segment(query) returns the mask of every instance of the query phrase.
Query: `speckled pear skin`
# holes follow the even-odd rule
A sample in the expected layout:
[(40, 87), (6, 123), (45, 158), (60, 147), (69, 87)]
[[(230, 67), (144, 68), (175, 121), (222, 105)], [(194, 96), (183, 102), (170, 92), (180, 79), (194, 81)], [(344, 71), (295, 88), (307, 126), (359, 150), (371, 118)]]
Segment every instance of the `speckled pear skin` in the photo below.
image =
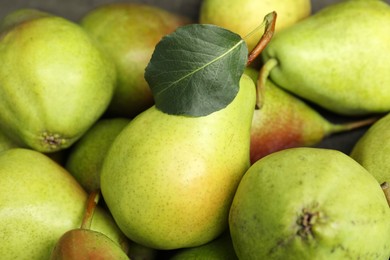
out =
[(262, 53), (264, 63), (271, 59), (276, 59), (280, 64), (270, 72), (270, 79), (277, 85), (288, 90), (329, 110), (344, 115), (363, 115), (390, 111), (390, 61), (390, 7), (388, 3), (382, 1), (348, 0), (327, 6), (315, 14), (288, 28), (276, 34)]
[(371, 174), (359, 164), (347, 155), (339, 151), (328, 149), (302, 147), (283, 150), (269, 155), (259, 160), (246, 172), (241, 181), (234, 198), (229, 217), (230, 231), (234, 248), (239, 259), (284, 259), (289, 260), (298, 259), (302, 260), (321, 259), (387, 259), (390, 254), (390, 210), (385, 196), (380, 186)]
[[(1, 258), (5, 260), (18, 259), (48, 259), (55, 244), (63, 234), (69, 230), (80, 227), (87, 200), (87, 194), (69, 173), (63, 168), (46, 156), (36, 151), (29, 149), (16, 148), (3, 151), (0, 155), (0, 250)], [(122, 247), (126, 248), (127, 239), (119, 229), (111, 217), (106, 211), (99, 207), (96, 211), (92, 222), (91, 229), (103, 233)]]
[(50, 260), (89, 259), (119, 260), (126, 260), (130, 259), (122, 249), (113, 241), (105, 235), (99, 232), (91, 230), (85, 229), (75, 229), (67, 232), (60, 238), (50, 256)]
[(203, 117), (196, 117), (169, 115), (160, 111), (153, 106), (132, 120), (118, 136), (112, 145), (104, 162), (101, 174), (101, 187), (103, 196), (118, 226), (131, 240), (149, 247), (159, 249), (172, 249), (202, 245), (214, 239), (227, 228), (227, 216), (232, 198), (239, 181), (249, 165), (249, 156), (250, 126), (255, 105), (255, 84), (248, 76), (243, 75), (240, 82), (240, 89), (234, 100), (225, 108)]
[(80, 24), (88, 34), (95, 38), (112, 58), (116, 66), (118, 77), (115, 93), (108, 109), (108, 114), (112, 117), (127, 117), (131, 118), (143, 111), (152, 106), (154, 102), (152, 94), (148, 84), (144, 78), (144, 71), (152, 55), (156, 44), (160, 41), (163, 36), (172, 32), (178, 27), (191, 21), (187, 18), (152, 5), (133, 3), (110, 3), (93, 9), (82, 17)]
[(372, 125), (355, 144), (351, 151), (350, 156), (353, 158), (369, 171), (377, 180), (381, 185), (384, 181), (390, 183), (390, 157), (389, 159), (390, 151), (390, 114), (387, 114)]
[(0, 23), (0, 58), (1, 62), (0, 71), (0, 94), (2, 102), (0, 102), (0, 128), (13, 139), (27, 147), (43, 152), (54, 152), (68, 147), (72, 144), (103, 114), (109, 103), (114, 92), (116, 76), (114, 65), (98, 46), (79, 25), (63, 18), (33, 9), (21, 9), (8, 14)]
[(99, 120), (73, 145), (69, 151), (65, 165), (65, 168), (71, 173), (84, 189), (88, 192), (96, 191), (100, 189), (100, 171), (106, 154), (113, 141), (120, 132), (131, 120), (127, 118), (104, 118)]

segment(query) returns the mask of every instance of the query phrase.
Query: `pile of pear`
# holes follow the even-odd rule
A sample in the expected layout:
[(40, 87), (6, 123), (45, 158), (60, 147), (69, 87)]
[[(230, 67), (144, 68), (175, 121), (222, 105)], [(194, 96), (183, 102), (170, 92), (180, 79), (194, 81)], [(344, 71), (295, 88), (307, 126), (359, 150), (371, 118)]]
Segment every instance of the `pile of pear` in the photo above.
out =
[[(310, 1), (302, 0), (291, 3), (248, 0), (202, 0), (198, 22), (147, 4), (107, 4), (92, 9), (76, 22), (54, 14), (35, 9), (20, 9), (0, 19), (0, 252), (3, 259), (79, 259), (98, 256), (112, 259), (388, 259), (390, 255), (390, 160), (390, 44), (390, 5), (380, 0), (345, 0), (312, 14)], [(237, 96), (228, 106), (207, 116), (197, 117), (167, 114), (156, 108), (144, 71), (159, 40), (180, 26), (192, 23), (211, 23), (228, 29), (244, 38), (249, 50), (253, 49), (262, 33), (257, 28), (265, 14), (275, 10), (278, 15), (275, 34), (256, 62), (247, 67), (240, 80)], [(364, 132), (348, 151), (320, 147), (322, 141), (341, 132), (352, 132), (363, 127)], [(90, 211), (91, 198), (94, 194), (101, 197)], [(328, 114), (346, 121), (334, 123), (327, 119)], [(82, 225), (88, 216), (89, 225)]]

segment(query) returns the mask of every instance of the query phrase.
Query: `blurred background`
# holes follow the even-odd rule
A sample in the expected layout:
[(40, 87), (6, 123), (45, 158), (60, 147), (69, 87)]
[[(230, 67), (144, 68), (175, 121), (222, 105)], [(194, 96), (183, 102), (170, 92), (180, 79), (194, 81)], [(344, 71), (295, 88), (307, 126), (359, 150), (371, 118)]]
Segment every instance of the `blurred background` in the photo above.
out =
[[(132, 0), (123, 0), (119, 1), (115, 0), (34, 0), (0, 0), (0, 19), (12, 11), (22, 8), (35, 8), (52, 13), (77, 22), (89, 11), (98, 6), (109, 3), (118, 2), (125, 2), (144, 3), (160, 7), (171, 12), (183, 15), (189, 17), (195, 22), (198, 20), (198, 14), (202, 0)], [(368, 127), (346, 132), (348, 133), (337, 134), (327, 138), (317, 146), (327, 148), (335, 148), (348, 154), (354, 144), (361, 136)], [(341, 0), (312, 0), (312, 13), (316, 12), (327, 5), (343, 1)], [(323, 110), (323, 114), (331, 121), (336, 122), (340, 122), (345, 119), (331, 114), (329, 114)], [(386, 0), (389, 4), (390, 0)]]
[[(172, 12), (182, 14), (195, 20), (198, 18), (198, 11), (202, 0), (133, 0), (124, 0), (120, 1), (114, 0), (43, 0), (0, 0), (0, 18), (12, 11), (16, 9), (28, 7), (38, 8), (44, 11), (52, 12), (72, 20), (79, 20), (86, 12), (95, 7), (104, 4), (114, 2), (134, 2), (150, 4), (161, 7)], [(323, 7), (332, 3), (340, 2), (342, 0), (312, 0), (312, 10), (315, 12)], [(390, 0), (385, 1), (390, 3)]]

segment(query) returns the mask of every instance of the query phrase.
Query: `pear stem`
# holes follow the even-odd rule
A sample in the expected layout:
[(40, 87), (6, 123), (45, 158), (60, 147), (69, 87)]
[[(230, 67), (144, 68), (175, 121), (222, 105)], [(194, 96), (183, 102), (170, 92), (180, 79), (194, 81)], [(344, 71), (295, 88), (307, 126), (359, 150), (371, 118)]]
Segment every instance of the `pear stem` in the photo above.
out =
[(260, 68), (258, 79), (256, 85), (256, 95), (257, 93), (256, 100), (256, 109), (260, 109), (261, 108), (263, 104), (263, 100), (265, 89), (266, 82), (269, 76), (270, 71), (276, 66), (278, 65), (278, 61), (275, 59), (270, 59)]
[(98, 190), (90, 193), (87, 201), (87, 205), (85, 213), (82, 221), (81, 228), (82, 229), (90, 229), (94, 213), (100, 197), (100, 190)]
[(347, 123), (337, 124), (333, 125), (332, 130), (331, 128), (331, 133), (335, 133), (344, 132), (371, 125), (381, 118), (381, 116), (375, 116), (369, 118), (356, 121)]
[(388, 182), (383, 182), (381, 185), (381, 187), (385, 195), (387, 202), (390, 208), (390, 186)]
[[(248, 60), (246, 65), (249, 66), (258, 56), (264, 49), (268, 44), (273, 36), (275, 29), (277, 14), (274, 10), (273, 12), (267, 14), (264, 18), (263, 25), (265, 22), (265, 30), (262, 36), (255, 47), (254, 48), (249, 54), (248, 56)], [(251, 35), (250, 33), (248, 36)]]

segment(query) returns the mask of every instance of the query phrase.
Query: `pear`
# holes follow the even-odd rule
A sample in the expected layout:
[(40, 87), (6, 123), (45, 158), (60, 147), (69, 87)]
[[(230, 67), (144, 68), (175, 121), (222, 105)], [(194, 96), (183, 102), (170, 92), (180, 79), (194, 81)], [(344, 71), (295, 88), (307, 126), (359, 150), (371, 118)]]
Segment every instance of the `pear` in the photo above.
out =
[(206, 244), (196, 247), (189, 248), (185, 248), (181, 249), (174, 253), (172, 257), (168, 258), (171, 260), (198, 260), (202, 259), (223, 260), (238, 260), (238, 259), (235, 253), (229, 232), (224, 232), (221, 236)]
[[(48, 259), (55, 244), (63, 234), (69, 230), (79, 227), (82, 219), (87, 198), (87, 194), (69, 172), (45, 155), (32, 149), (15, 148), (0, 152), (0, 249), (1, 259)], [(105, 209), (97, 207), (92, 221), (91, 229), (105, 234), (119, 246), (125, 249), (127, 245), (127, 239), (119, 229), (112, 217)]]
[(358, 140), (354, 145), (350, 154), (350, 156), (354, 159), (370, 172), (377, 180), (381, 184), (385, 182), (390, 183), (390, 162), (389, 158), (390, 150), (390, 114), (387, 114), (373, 124)]
[(133, 117), (153, 105), (154, 101), (151, 91), (144, 77), (144, 71), (153, 53), (155, 46), (161, 39), (164, 35), (172, 32), (179, 26), (189, 23), (189, 19), (179, 15), (164, 10), (158, 7), (145, 4), (127, 3), (112, 3), (100, 6), (85, 14), (80, 21), (81, 26), (104, 47), (105, 51), (110, 55), (115, 63), (118, 75), (118, 79), (115, 93), (108, 110), (108, 115), (114, 117)]
[(232, 204), (229, 216), (229, 223), (232, 241), (237, 255), (239, 259), (372, 259), (388, 259), (390, 252), (390, 210), (383, 192), (379, 184), (371, 174), (349, 156), (337, 150), (307, 147), (287, 149), (273, 153), (261, 159), (251, 166), (242, 179), (239, 185)]
[(385, 113), (390, 110), (390, 62), (381, 62), (390, 60), (390, 7), (388, 3), (381, 1), (347, 0), (329, 5), (313, 15), (276, 34), (262, 53), (264, 63), (275, 62), (279, 64), (270, 71), (270, 79), (277, 85), (330, 111), (343, 115), (365, 115), (375, 113)]
[(120, 132), (130, 121), (130, 119), (124, 118), (103, 118), (96, 122), (81, 138), (77, 143), (72, 146), (69, 152), (65, 167), (75, 178), (87, 192), (90, 192), (100, 190), (100, 172), (103, 161), (110, 146), (114, 139)]
[(252, 77), (254, 81), (258, 82), (258, 87), (261, 94), (259, 102), (262, 106), (255, 110), (252, 121), (251, 133), (250, 156), (252, 164), (261, 158), (271, 153), (287, 148), (318, 145), (327, 137), (334, 134), (349, 131), (372, 124), (378, 119), (374, 117), (337, 124), (330, 121), (308, 103), (280, 88), (267, 79), (264, 84), (261, 78), (257, 79), (258, 74), (256, 70), (248, 67), (245, 72)]
[(206, 116), (198, 117), (166, 114), (153, 106), (140, 114), (125, 127), (112, 144), (104, 161), (101, 173), (101, 188), (104, 199), (117, 224), (129, 239), (145, 246), (157, 249), (175, 249), (202, 245), (216, 238), (227, 228), (228, 211), (236, 188), (242, 176), (249, 166), (249, 152), (250, 128), (255, 102), (255, 86), (250, 77), (242, 75), (238, 94), (228, 106)]
[(80, 26), (64, 18), (33, 9), (23, 9), (12, 12), (0, 21), (0, 58), (1, 62), (0, 71), (0, 95), (2, 99), (0, 103), (0, 129), (15, 141), (35, 150), (43, 152), (54, 152), (68, 147), (84, 134), (87, 130), (105, 111), (110, 101), (114, 91), (116, 75), (114, 65), (98, 46), (85, 32)]
[(83, 220), (80, 228), (70, 230), (63, 235), (56, 244), (50, 256), (50, 260), (73, 259), (94, 259), (96, 258), (108, 260), (125, 260), (129, 258), (123, 250), (117, 244), (104, 234), (90, 229), (91, 224), (99, 198), (100, 191), (90, 193), (86, 207)]
[[(262, 31), (258, 30), (252, 34), (252, 33), (260, 24), (263, 17), (274, 10), (278, 15), (275, 31), (276, 33), (290, 26), (307, 17), (311, 14), (311, 0), (297, 0), (293, 1), (283, 0), (275, 0), (271, 1), (263, 0), (243, 0), (239, 1), (233, 0), (202, 0), (199, 15), (199, 22), (206, 24), (214, 24), (225, 28), (237, 33), (244, 38), (248, 46), (248, 50), (252, 50), (255, 46), (260, 38)], [(245, 37), (250, 34), (250, 37)]]

